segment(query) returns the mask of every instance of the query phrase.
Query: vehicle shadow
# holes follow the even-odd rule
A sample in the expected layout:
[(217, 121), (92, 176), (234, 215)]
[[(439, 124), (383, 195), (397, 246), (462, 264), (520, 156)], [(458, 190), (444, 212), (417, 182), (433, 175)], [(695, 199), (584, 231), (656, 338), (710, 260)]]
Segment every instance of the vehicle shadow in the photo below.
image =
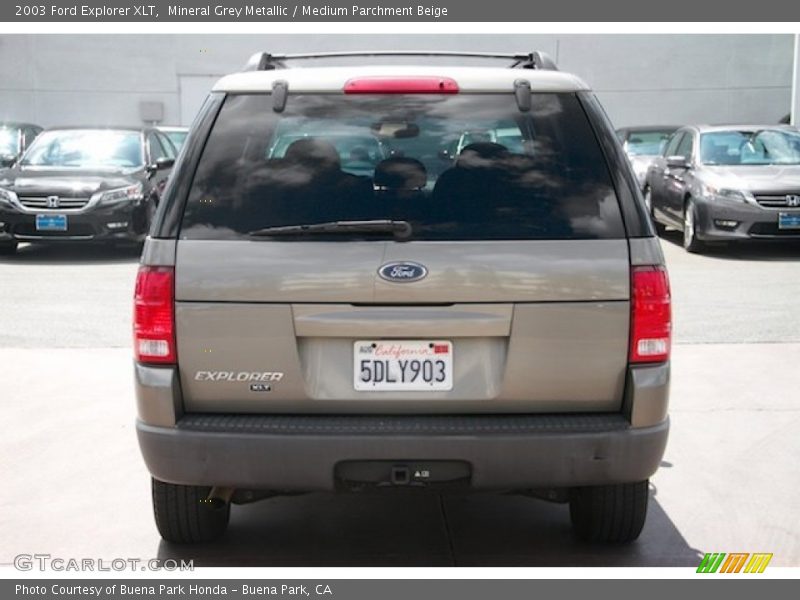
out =
[(0, 264), (30, 264), (53, 265), (61, 264), (122, 263), (138, 262), (141, 250), (140, 246), (131, 244), (127, 245), (115, 246), (100, 244), (65, 244), (21, 244), (13, 255), (0, 256)]
[[(779, 241), (757, 241), (712, 243), (707, 245), (700, 256), (712, 259), (762, 261), (767, 262), (796, 261), (800, 260), (800, 240), (781, 240)], [(675, 230), (668, 230), (660, 235), (661, 242), (677, 246), (680, 251), (684, 252), (682, 245), (682, 233)]]
[(703, 554), (689, 546), (656, 499), (656, 489), (652, 488), (647, 524), (639, 540), (631, 545), (603, 545), (583, 543), (575, 539), (571, 532), (567, 505), (553, 504), (521, 496), (493, 494), (471, 494), (467, 495), (401, 492), (357, 495), (315, 493), (303, 496), (274, 498), (250, 505), (233, 507), (230, 527), (222, 539), (212, 544), (184, 546), (160, 542), (157, 556), (162, 559), (194, 560), (194, 566), (697, 566)]

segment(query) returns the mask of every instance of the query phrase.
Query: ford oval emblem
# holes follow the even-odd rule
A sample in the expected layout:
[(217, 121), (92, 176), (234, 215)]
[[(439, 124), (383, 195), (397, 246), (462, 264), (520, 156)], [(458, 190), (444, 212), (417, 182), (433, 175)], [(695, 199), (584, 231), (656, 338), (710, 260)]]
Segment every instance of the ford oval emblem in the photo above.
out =
[(384, 265), (379, 268), (378, 273), (382, 279), (392, 282), (412, 282), (420, 280), (426, 276), (428, 272), (427, 268), (420, 264), (412, 262), (392, 262)]

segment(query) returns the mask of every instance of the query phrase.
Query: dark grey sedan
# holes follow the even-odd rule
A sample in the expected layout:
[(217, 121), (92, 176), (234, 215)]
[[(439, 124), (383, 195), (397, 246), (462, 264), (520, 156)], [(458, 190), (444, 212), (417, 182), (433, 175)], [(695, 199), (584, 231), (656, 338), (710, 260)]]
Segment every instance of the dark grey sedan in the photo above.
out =
[(790, 126), (688, 126), (680, 129), (671, 137), (662, 154), (656, 159), (648, 170), (644, 192), (646, 203), (658, 230), (670, 227), (683, 231), (683, 244), (688, 252), (701, 252), (706, 242), (760, 239), (783, 240), (800, 238), (800, 132)]

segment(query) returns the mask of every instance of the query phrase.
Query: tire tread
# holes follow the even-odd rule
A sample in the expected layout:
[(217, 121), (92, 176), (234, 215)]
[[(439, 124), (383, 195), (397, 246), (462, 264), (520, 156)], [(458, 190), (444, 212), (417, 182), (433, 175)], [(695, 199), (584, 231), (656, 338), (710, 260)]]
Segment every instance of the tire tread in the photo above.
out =
[(648, 481), (640, 482), (576, 488), (572, 493), (570, 500), (570, 514), (576, 534), (582, 539), (592, 542), (625, 543), (630, 542), (638, 538), (645, 522), (648, 498)]
[(212, 541), (222, 535), (228, 524), (230, 510), (228, 505), (221, 508), (216, 508), (202, 502), (207, 498), (210, 488), (206, 487), (171, 484), (152, 479), (152, 498), (155, 522), (161, 537), (170, 542), (187, 544)]

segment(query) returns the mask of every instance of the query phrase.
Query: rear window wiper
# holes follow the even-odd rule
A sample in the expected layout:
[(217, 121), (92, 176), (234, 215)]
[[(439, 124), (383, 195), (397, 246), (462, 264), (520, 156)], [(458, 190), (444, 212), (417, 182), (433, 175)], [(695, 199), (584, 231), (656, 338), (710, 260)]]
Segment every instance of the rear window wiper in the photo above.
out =
[(402, 220), (366, 220), (364, 221), (336, 221), (317, 223), (270, 227), (260, 229), (249, 232), (249, 236), (260, 237), (287, 236), (313, 234), (366, 233), (392, 233), (397, 240), (408, 240), (412, 234), (412, 228), (409, 222)]

